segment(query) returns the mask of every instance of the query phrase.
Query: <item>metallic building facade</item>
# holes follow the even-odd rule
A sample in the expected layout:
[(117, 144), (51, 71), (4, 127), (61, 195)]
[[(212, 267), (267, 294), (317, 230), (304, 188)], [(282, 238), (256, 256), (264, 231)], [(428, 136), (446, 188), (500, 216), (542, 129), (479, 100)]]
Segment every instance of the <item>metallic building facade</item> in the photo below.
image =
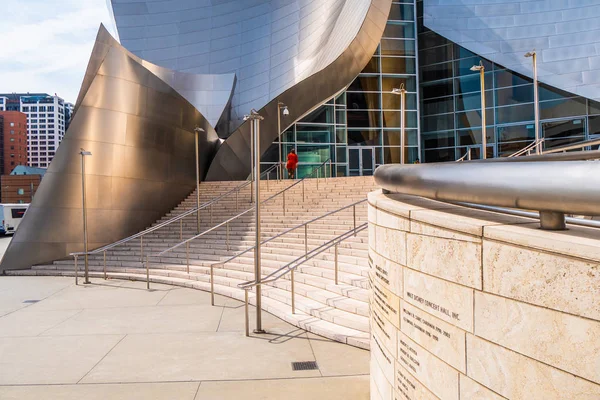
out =
[(82, 250), (82, 181), (80, 148), (90, 151), (93, 155), (86, 157), (86, 177), (89, 241), (91, 249), (109, 243), (142, 230), (177, 205), (195, 186), (195, 168), (194, 127), (199, 126), (207, 131), (200, 139), (199, 151), (202, 157), (201, 173), (206, 174), (210, 160), (215, 151), (218, 137), (206, 119), (186, 100), (163, 80), (149, 70), (149, 66), (123, 48), (101, 26), (69, 129), (4, 257), (0, 269), (23, 269), (35, 264), (67, 257), (70, 252)]

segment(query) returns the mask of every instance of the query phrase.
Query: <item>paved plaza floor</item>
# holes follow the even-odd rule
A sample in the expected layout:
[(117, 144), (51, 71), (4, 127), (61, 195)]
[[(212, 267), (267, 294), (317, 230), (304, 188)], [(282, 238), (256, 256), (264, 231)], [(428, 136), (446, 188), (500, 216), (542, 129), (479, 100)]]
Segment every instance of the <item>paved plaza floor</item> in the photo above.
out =
[[(202, 291), (155, 284), (149, 292), (143, 282), (92, 280), (92, 284), (75, 286), (72, 278), (46, 277), (14, 277), (0, 276), (0, 399), (230, 399), (369, 399), (369, 352), (325, 339), (297, 328), (267, 313), (263, 313), (263, 325), (268, 334), (244, 337), (244, 303), (216, 295), (215, 307), (210, 305), (210, 294)], [(319, 369), (293, 372), (291, 363), (297, 361), (316, 361)], [(254, 326), (254, 310), (252, 306), (250, 318)]]

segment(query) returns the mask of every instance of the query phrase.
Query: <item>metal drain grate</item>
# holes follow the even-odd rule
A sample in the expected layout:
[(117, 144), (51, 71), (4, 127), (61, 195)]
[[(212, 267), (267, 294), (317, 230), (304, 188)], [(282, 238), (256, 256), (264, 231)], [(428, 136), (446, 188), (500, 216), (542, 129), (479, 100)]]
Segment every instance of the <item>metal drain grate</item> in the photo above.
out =
[(300, 362), (292, 362), (292, 367), (293, 371), (308, 370), (317, 370), (318, 368), (316, 361), (304, 361)]
[(36, 303), (40, 301), (41, 300), (24, 300), (23, 303)]

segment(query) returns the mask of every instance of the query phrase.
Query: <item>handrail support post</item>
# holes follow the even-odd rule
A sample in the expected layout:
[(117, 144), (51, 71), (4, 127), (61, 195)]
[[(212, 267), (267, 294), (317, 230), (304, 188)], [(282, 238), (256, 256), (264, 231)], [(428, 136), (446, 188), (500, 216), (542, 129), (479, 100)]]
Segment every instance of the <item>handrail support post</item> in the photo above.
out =
[(305, 258), (309, 257), (308, 256), (308, 224), (305, 224), (304, 228), (304, 235), (305, 253)]
[(188, 275), (190, 273), (190, 269), (189, 254), (189, 242), (190, 241), (186, 242), (186, 255), (187, 271)]
[(106, 258), (106, 250), (104, 250), (103, 255), (103, 262), (104, 280), (107, 280), (107, 275)]
[(354, 236), (357, 236), (356, 229), (356, 205), (353, 205), (353, 218), (354, 232)]
[(295, 293), (294, 274), (294, 269), (291, 269), (291, 300), (292, 314), (295, 314)]
[(74, 259), (75, 277), (75, 282), (77, 286), (78, 284), (78, 264), (77, 260), (78, 256), (76, 255), (74, 255)]
[(146, 258), (146, 272), (147, 288), (149, 291), (150, 287), (149, 270), (149, 264), (148, 255)]
[(338, 243), (336, 243), (334, 247), (334, 269), (335, 284), (338, 285)]
[(210, 278), (211, 296), (211, 305), (214, 306), (214, 264), (211, 264), (210, 267)]
[(248, 305), (249, 301), (248, 296), (248, 289), (244, 289), (245, 297), (245, 333), (246, 337), (249, 337), (249, 309)]

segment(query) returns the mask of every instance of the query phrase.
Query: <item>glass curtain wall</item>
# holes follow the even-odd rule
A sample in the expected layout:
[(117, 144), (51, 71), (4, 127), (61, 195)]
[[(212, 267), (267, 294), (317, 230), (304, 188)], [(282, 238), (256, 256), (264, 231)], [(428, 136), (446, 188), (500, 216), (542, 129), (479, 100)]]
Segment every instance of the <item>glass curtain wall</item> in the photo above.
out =
[[(419, 0), (419, 43), (422, 157), (425, 162), (453, 161), (465, 155), (470, 148), (472, 158), (481, 158), (482, 131), (480, 74), (469, 69), (482, 62), (485, 68), (486, 132), (488, 157), (507, 156), (531, 144), (535, 139), (534, 96), (532, 79), (506, 69), (481, 57), (422, 26), (422, 2)], [(585, 140), (600, 133), (600, 103), (539, 83), (540, 134), (545, 140), (543, 145), (545, 149)]]
[[(332, 171), (335, 176), (372, 175), (377, 165), (400, 162), (400, 96), (391, 93), (392, 89), (399, 88), (403, 84), (406, 90), (405, 139), (405, 160), (410, 163), (415, 161), (419, 154), (419, 135), (417, 59), (416, 12), (414, 1), (393, 2), (387, 25), (379, 47), (369, 63), (345, 92), (310, 113), (285, 131), (282, 135), (282, 160), (286, 160), (289, 150), (295, 147), (299, 160), (297, 177), (301, 178), (319, 164), (331, 158), (333, 165)], [(261, 159), (262, 169), (266, 169), (278, 161), (278, 144), (276, 140)], [(322, 173), (329, 174), (329, 168), (325, 168)]]

